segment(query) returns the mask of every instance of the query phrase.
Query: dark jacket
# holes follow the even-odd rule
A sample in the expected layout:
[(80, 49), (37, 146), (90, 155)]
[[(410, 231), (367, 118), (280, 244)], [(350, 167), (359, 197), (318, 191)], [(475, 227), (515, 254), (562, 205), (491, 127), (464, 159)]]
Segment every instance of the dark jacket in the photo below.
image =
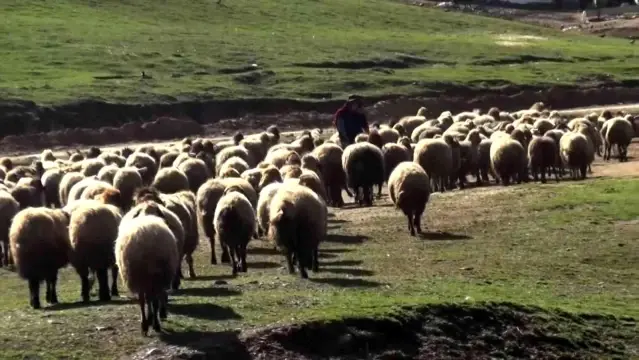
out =
[(355, 137), (360, 133), (368, 131), (368, 125), (366, 117), (364, 114), (348, 109), (344, 106), (337, 111), (334, 117), (334, 125), (336, 126), (340, 140), (344, 146), (354, 143)]

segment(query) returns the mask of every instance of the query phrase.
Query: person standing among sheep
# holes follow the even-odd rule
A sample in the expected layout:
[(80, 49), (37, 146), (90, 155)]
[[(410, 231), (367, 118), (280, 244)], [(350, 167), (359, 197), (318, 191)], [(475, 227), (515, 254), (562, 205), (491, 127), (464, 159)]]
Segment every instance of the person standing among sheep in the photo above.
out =
[(363, 111), (363, 105), (360, 97), (352, 95), (344, 105), (336, 112), (333, 120), (338, 133), (342, 148), (345, 148), (346, 146), (355, 142), (355, 137), (361, 133), (368, 133), (368, 123), (365, 115)]

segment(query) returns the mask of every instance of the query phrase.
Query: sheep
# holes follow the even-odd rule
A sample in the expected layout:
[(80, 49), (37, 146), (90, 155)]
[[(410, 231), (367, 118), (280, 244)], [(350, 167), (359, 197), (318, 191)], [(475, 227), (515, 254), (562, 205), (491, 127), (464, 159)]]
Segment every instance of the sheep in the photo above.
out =
[(97, 175), (98, 180), (99, 180), (112, 184), (115, 174), (119, 168), (117, 166), (113, 165), (107, 165), (100, 169), (100, 170)]
[[(118, 296), (117, 279), (117, 269), (115, 265), (114, 246), (118, 233), (118, 228), (121, 218), (120, 211), (116, 207), (89, 200), (80, 203), (71, 213), (69, 223), (69, 235), (71, 250), (70, 261), (81, 279), (81, 297), (84, 302), (90, 302), (90, 293), (89, 271), (95, 272), (98, 280), (100, 301), (111, 301), (111, 295)], [(108, 269), (112, 268), (112, 286), (109, 292)]]
[(385, 180), (384, 165), (383, 154), (379, 148), (367, 142), (365, 143), (358, 143), (347, 146), (342, 155), (342, 165), (346, 173), (347, 183), (350, 188), (354, 190), (355, 199), (361, 206), (365, 205), (372, 206), (373, 200), (373, 185), (379, 185), (378, 197), (381, 196), (381, 188)]
[(20, 208), (23, 209), (30, 207), (39, 207), (44, 206), (45, 201), (44, 196), (44, 187), (39, 179), (31, 178), (22, 178), (10, 191), (11, 196), (20, 204)]
[(133, 167), (146, 170), (139, 172), (145, 185), (151, 184), (158, 170), (158, 166), (156, 161), (151, 155), (141, 152), (135, 152), (128, 157), (125, 164), (125, 167)]
[(6, 191), (2, 190), (0, 193), (0, 261), (0, 267), (11, 265), (9, 242), (9, 230), (13, 219), (20, 210), (20, 204)]
[(404, 161), (411, 161), (411, 155), (409, 151), (403, 146), (395, 143), (387, 143), (382, 146), (382, 151), (384, 163), (385, 175), (385, 180), (387, 181), (390, 175), (396, 166), (400, 163)]
[(322, 178), (321, 166), (319, 160), (316, 156), (311, 153), (307, 153), (302, 157), (301, 162), (301, 168), (304, 169), (311, 171), (315, 173), (321, 178)]
[(189, 181), (186, 175), (181, 171), (175, 168), (161, 168), (157, 173), (153, 182), (151, 185), (158, 190), (163, 193), (169, 194), (185, 190), (189, 190)]
[(59, 200), (60, 206), (65, 206), (68, 202), (70, 190), (79, 182), (85, 178), (83, 174), (78, 172), (70, 172), (63, 175), (60, 181), (59, 188)]
[(459, 172), (459, 177), (460, 187), (463, 189), (467, 174), (471, 174), (476, 177), (477, 185), (481, 184), (481, 180), (479, 168), (479, 146), (481, 142), (481, 137), (479, 129), (471, 129), (468, 133), (465, 139), (459, 142), (460, 158), (461, 162)]
[(202, 160), (198, 159), (189, 159), (180, 164), (177, 168), (183, 172), (188, 179), (189, 185), (190, 190), (195, 193), (203, 183), (205, 183), (211, 175), (207, 166)]
[(246, 256), (247, 246), (253, 235), (256, 231), (256, 221), (254, 208), (240, 188), (233, 186), (227, 188), (218, 203), (214, 213), (213, 221), (216, 237), (221, 246), (226, 249), (230, 256), (232, 271), (234, 276), (239, 272), (247, 272)]
[(258, 235), (261, 236), (265, 235), (267, 233), (269, 226), (269, 219), (270, 203), (275, 194), (283, 184), (282, 182), (275, 182), (263, 187), (259, 193), (258, 204), (257, 202), (256, 213), (258, 229)]
[(579, 172), (581, 172), (581, 179), (585, 179), (587, 170), (588, 167), (594, 158), (594, 150), (591, 142), (586, 135), (581, 133), (569, 132), (564, 134), (560, 140), (559, 147), (559, 152), (564, 166), (569, 168), (573, 179), (577, 179), (579, 176)]
[(408, 116), (401, 118), (398, 123), (393, 127), (399, 131), (400, 130), (396, 128), (398, 124), (403, 130), (403, 134), (400, 132), (401, 135), (405, 135), (410, 136), (417, 127), (426, 122), (426, 118), (423, 116), (417, 115), (419, 116)]
[(119, 208), (119, 209), (123, 209), (125, 205), (121, 195), (120, 191), (110, 184), (102, 181), (96, 180), (96, 181), (89, 183), (80, 195), (80, 199), (89, 200), (95, 200), (100, 199), (103, 203), (112, 205)]
[(61, 206), (59, 195), (60, 185), (62, 179), (64, 174), (60, 169), (55, 168), (45, 171), (40, 179), (44, 192), (45, 202), (45, 206), (49, 207), (60, 208)]
[[(344, 205), (342, 194), (342, 189), (346, 188), (346, 174), (342, 164), (343, 151), (342, 148), (335, 144), (329, 143), (325, 143), (314, 149), (312, 153), (319, 161), (320, 167), (321, 168), (324, 182), (327, 189), (326, 192), (329, 200), (329, 204), (336, 207), (340, 207)], [(348, 195), (351, 196), (350, 192)]]
[(442, 139), (423, 139), (416, 144), (413, 157), (413, 161), (420, 165), (424, 169), (433, 185), (432, 189), (445, 192), (448, 178), (452, 172), (453, 166), (453, 154), (451, 146), (447, 142)]
[(81, 171), (84, 176), (87, 177), (93, 176), (98, 174), (98, 173), (103, 167), (107, 165), (104, 161), (104, 160), (98, 158), (94, 158), (92, 159), (87, 159), (82, 162), (82, 167)]
[(120, 193), (122, 201), (122, 211), (128, 211), (133, 203), (133, 197), (137, 189), (143, 187), (143, 179), (139, 169), (132, 167), (123, 167), (116, 172), (113, 181), (113, 185)]
[(502, 137), (492, 142), (490, 149), (490, 155), (491, 167), (493, 171), (498, 177), (504, 186), (509, 185), (511, 180), (516, 177), (518, 183), (524, 182), (527, 165), (527, 156), (526, 151), (523, 146), (519, 141), (506, 137)]
[(247, 162), (241, 158), (235, 156), (228, 159), (219, 167), (218, 176), (225, 172), (229, 169), (233, 169), (237, 171), (240, 175), (242, 173), (250, 168)]
[(241, 175), (236, 169), (230, 168), (225, 168), (227, 169), (222, 169), (222, 171), (218, 176), (218, 178), (237, 178), (241, 177)]
[(366, 133), (361, 133), (355, 136), (354, 143), (368, 142), (368, 134)]
[(273, 165), (279, 169), (287, 163), (287, 159), (293, 154), (297, 154), (296, 152), (290, 149), (286, 148), (271, 148), (268, 152), (263, 162), (269, 163)]
[(546, 136), (535, 136), (530, 142), (528, 146), (528, 152), (529, 166), (535, 181), (538, 179), (538, 174), (540, 174), (541, 180), (542, 183), (546, 183), (546, 179), (545, 174), (552, 169), (555, 175), (556, 181), (559, 182), (559, 176), (556, 165), (558, 161), (558, 148), (553, 138)]
[(384, 144), (389, 143), (396, 143), (400, 137), (400, 133), (396, 130), (391, 128), (380, 128), (379, 133), (382, 139), (382, 143)]
[(430, 198), (430, 181), (426, 173), (419, 164), (409, 161), (404, 161), (397, 165), (389, 177), (388, 184), (389, 194), (391, 201), (395, 204), (396, 208), (401, 209), (406, 216), (408, 221), (408, 228), (411, 236), (415, 236), (416, 232), (421, 234), (421, 217)]
[(80, 199), (84, 191), (90, 184), (98, 182), (102, 184), (107, 184), (98, 180), (97, 181), (97, 176), (93, 176), (89, 177), (86, 177), (82, 179), (70, 188), (68, 198), (66, 204), (76, 201)]
[(24, 209), (15, 215), (9, 231), (9, 239), (11, 254), (19, 276), (28, 281), (30, 294), (30, 304), (33, 309), (41, 308), (39, 293), (40, 283), (46, 281), (46, 301), (50, 304), (58, 304), (57, 292), (56, 288), (59, 269), (67, 265), (69, 261), (70, 244), (67, 230), (68, 214), (59, 209), (50, 209), (41, 207)]
[[(159, 164), (159, 168), (164, 168), (173, 166), (173, 165), (176, 160), (183, 153), (175, 152), (177, 151), (172, 151), (163, 155), (160, 159)], [(188, 154), (186, 154), (187, 159), (188, 158)]]
[(271, 145), (274, 145), (279, 142), (280, 138), (280, 132), (277, 126), (275, 125), (270, 125), (266, 130), (266, 134), (270, 136), (269, 137)]
[(290, 165), (288, 164), (283, 166), (280, 170), (283, 179), (295, 178), (299, 178), (300, 177), (302, 173), (302, 169), (300, 165)]
[(32, 177), (36, 175), (36, 171), (32, 167), (22, 166), (16, 166), (6, 172), (5, 181), (6, 182), (17, 183), (20, 178), (27, 177)]
[(311, 190), (307, 187), (295, 184), (286, 184), (277, 190), (270, 202), (268, 238), (283, 252), (286, 257), (289, 273), (294, 273), (294, 261), (296, 261), (302, 278), (309, 278), (306, 269), (310, 268), (315, 272), (319, 271), (319, 264), (318, 249), (321, 242), (325, 239), (327, 230), (327, 211), (326, 204)]
[(258, 135), (243, 139), (240, 143), (240, 145), (247, 149), (249, 153), (250, 158), (256, 163), (257, 163), (263, 160), (265, 156), (270, 145), (270, 136), (266, 133), (259, 133)]
[[(119, 269), (121, 279), (130, 292), (137, 294), (141, 313), (141, 331), (146, 336), (150, 325), (155, 331), (160, 332), (162, 327), (158, 318), (167, 319), (167, 290), (171, 285), (176, 274), (175, 270), (179, 265), (178, 251), (174, 234), (160, 217), (156, 215), (144, 215), (120, 224), (118, 235), (115, 245), (116, 264)], [(145, 303), (147, 304), (149, 316), (145, 315)]]
[(159, 194), (154, 188), (141, 188), (136, 194), (136, 205), (124, 215), (121, 222), (122, 224), (134, 218), (147, 215), (154, 215), (162, 218), (174, 235), (178, 252), (178, 264), (174, 271), (176, 272), (171, 285), (171, 289), (178, 290), (181, 283), (181, 270), (180, 266), (184, 253), (185, 229), (182, 222), (176, 213), (168, 209), (161, 200), (158, 201)]
[[(168, 165), (165, 167), (169, 167), (172, 166), (176, 168), (182, 163), (185, 161), (190, 159), (194, 157), (189, 153), (187, 152), (182, 152), (184, 153), (179, 153), (177, 157), (176, 156), (171, 165), (166, 164)], [(168, 162), (169, 159), (166, 159), (164, 160)]]
[(286, 179), (284, 183), (290, 182), (291, 180), (300, 185), (308, 187), (312, 190), (325, 202), (327, 198), (325, 187), (322, 179), (313, 172), (308, 170), (302, 170), (302, 172), (298, 178), (290, 179)]
[(238, 157), (246, 162), (250, 167), (256, 164), (252, 158), (248, 150), (242, 146), (236, 145), (225, 148), (217, 153), (215, 161), (217, 167), (216, 169), (216, 173), (219, 173), (221, 166), (229, 159), (233, 157)]
[(256, 192), (259, 191), (259, 186), (262, 176), (262, 169), (256, 168), (252, 169), (249, 169), (243, 172), (240, 176), (242, 178), (248, 181), (253, 187), (256, 191)]
[(203, 151), (196, 154), (195, 159), (199, 159), (199, 160), (203, 161), (207, 168), (209, 174), (214, 174), (215, 172), (216, 167), (213, 156)]
[(606, 121), (602, 129), (602, 134), (605, 141), (604, 160), (609, 160), (611, 156), (611, 149), (613, 145), (617, 145), (619, 156), (619, 162), (627, 161), (627, 149), (634, 135), (634, 131), (632, 123), (625, 118), (613, 118)]
[(280, 172), (274, 165), (269, 165), (268, 167), (261, 169), (261, 178), (256, 191), (260, 191), (266, 186), (272, 183), (277, 182), (282, 182), (283, 180)]
[[(218, 203), (226, 188), (233, 186), (242, 189), (243, 194), (248, 198), (250, 203), (255, 207), (257, 203), (257, 193), (248, 181), (240, 178), (228, 178), (224, 179), (210, 179), (199, 188), (196, 195), (197, 205), (198, 220), (208, 239), (211, 246), (211, 265), (217, 264), (217, 258), (215, 252), (215, 229), (213, 225), (213, 217)], [(222, 247), (222, 257), (221, 261), (225, 263), (230, 261), (226, 248)]]
[(117, 154), (108, 152), (102, 152), (98, 157), (98, 159), (100, 159), (104, 161), (107, 165), (113, 165), (117, 167), (118, 168), (125, 166), (126, 160), (126, 158)]

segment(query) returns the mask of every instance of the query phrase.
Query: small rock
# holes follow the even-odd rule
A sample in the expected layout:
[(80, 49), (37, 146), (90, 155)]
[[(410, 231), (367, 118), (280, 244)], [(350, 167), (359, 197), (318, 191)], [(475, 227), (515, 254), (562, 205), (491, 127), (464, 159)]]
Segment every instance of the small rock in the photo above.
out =
[(623, 243), (619, 243), (618, 246), (621, 247), (625, 246), (625, 244)]
[(61, 324), (61, 323), (60, 321), (52, 320), (50, 320), (46, 321), (50, 324)]
[(216, 280), (214, 283), (214, 285), (227, 285), (228, 283), (227, 281), (223, 280)]
[(460, 270), (469, 271), (474, 269), (474, 267), (464, 267), (460, 268)]
[(96, 331), (100, 332), (101, 331), (106, 331), (113, 330), (113, 327), (111, 326), (97, 326), (95, 327)]
[(260, 283), (256, 280), (255, 280), (248, 282), (248, 284), (251, 284), (256, 285)]

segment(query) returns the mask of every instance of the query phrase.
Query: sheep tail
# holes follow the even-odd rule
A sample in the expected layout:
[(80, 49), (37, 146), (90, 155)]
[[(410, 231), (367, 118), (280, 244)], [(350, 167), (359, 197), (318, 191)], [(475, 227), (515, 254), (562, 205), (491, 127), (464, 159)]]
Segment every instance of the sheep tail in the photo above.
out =
[(401, 189), (397, 195), (396, 207), (398, 210), (401, 206), (401, 205), (405, 203), (408, 199), (409, 194), (406, 192), (402, 190)]

